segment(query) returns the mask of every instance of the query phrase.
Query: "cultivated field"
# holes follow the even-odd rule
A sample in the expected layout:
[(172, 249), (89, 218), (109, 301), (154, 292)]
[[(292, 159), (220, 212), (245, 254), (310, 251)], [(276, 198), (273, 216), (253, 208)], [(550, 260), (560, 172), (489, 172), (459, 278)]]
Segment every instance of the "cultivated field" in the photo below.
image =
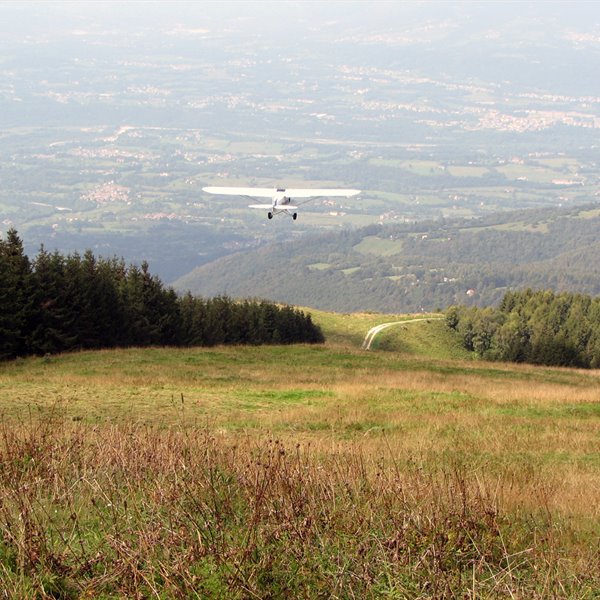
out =
[(394, 320), (390, 316), (313, 314), (331, 340), (323, 346), (102, 351), (17, 361), (0, 366), (0, 587), (5, 597), (308, 598), (597, 598), (600, 590), (600, 372), (481, 363), (461, 352), (440, 321), (406, 324), (385, 331), (374, 346), (403, 351), (360, 351), (361, 334), (377, 323)]

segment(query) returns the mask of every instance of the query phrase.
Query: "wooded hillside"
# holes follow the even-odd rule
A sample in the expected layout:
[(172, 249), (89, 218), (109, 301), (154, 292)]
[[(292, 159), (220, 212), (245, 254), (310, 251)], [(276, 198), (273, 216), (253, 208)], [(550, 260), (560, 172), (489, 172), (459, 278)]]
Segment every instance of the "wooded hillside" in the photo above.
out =
[(594, 205), (580, 208), (535, 210), (499, 214), (483, 219), (446, 220), (368, 227), (352, 231), (330, 232), (256, 250), (248, 250), (201, 267), (175, 282), (175, 288), (205, 295), (225, 293), (234, 297), (259, 296), (294, 304), (341, 312), (366, 310), (396, 313), (432, 311), (455, 304), (486, 306), (498, 304), (507, 290), (533, 288), (586, 293), (593, 295), (600, 294), (600, 211)]

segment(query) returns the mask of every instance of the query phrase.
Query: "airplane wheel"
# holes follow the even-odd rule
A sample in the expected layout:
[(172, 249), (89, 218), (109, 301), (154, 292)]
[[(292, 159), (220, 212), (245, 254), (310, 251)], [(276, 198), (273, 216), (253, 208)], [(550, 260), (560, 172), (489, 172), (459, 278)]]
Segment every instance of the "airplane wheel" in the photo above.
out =
[(271, 219), (273, 218), (273, 213), (269, 212), (271, 213), (267, 213), (267, 218), (268, 216), (270, 220)]
[(297, 218), (297, 213), (293, 213), (293, 220), (296, 220)]

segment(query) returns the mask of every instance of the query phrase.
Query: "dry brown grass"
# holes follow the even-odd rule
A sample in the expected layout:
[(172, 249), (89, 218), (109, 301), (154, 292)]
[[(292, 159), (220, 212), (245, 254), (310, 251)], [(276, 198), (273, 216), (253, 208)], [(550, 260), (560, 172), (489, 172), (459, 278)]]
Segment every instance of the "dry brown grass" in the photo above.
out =
[(598, 589), (600, 510), (600, 378), (598, 372), (425, 359), (387, 354), (364, 354), (349, 347), (118, 351), (29, 360), (0, 367), (0, 407), (3, 417), (0, 444), (0, 587), (8, 590), (6, 597), (290, 597), (561, 597), (592, 598)]
[[(68, 423), (56, 418), (33, 424), (2, 428), (0, 486), (2, 530), (0, 581), (8, 595), (23, 597), (238, 597), (404, 597), (589, 597), (597, 582), (597, 553), (568, 522), (554, 520), (551, 505), (555, 485), (532, 471), (489, 476), (458, 462), (427, 470), (418, 460), (399, 464), (393, 448), (368, 449), (356, 442), (288, 445), (279, 440), (246, 434), (234, 440), (203, 430), (158, 429), (140, 426), (94, 426)], [(514, 505), (514, 497), (525, 491), (538, 497), (536, 508)]]

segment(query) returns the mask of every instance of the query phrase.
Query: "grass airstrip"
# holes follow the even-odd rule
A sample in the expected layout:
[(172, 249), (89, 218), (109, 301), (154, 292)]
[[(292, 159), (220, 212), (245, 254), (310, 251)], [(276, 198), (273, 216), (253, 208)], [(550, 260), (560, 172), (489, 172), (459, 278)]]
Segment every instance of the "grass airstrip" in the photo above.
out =
[(412, 597), (598, 598), (600, 588), (600, 372), (481, 362), (465, 352), (439, 319), (408, 322), (382, 331), (368, 353), (359, 347), (369, 327), (394, 320), (411, 320), (414, 316), (313, 314), (329, 340), (322, 346), (124, 349), (25, 359), (0, 365), (0, 587), (15, 597), (155, 597), (159, 598)]

